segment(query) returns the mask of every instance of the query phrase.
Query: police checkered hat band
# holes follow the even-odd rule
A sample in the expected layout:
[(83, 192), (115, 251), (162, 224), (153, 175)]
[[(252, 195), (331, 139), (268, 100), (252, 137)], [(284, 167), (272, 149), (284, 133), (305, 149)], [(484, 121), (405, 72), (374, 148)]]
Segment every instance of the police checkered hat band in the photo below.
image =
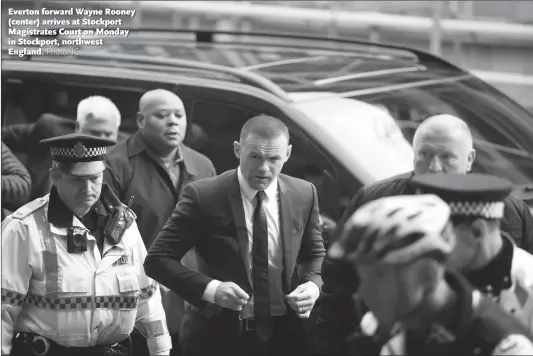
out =
[(42, 144), (46, 144), (50, 149), (50, 153), (53, 160), (60, 162), (70, 162), (68, 163), (102, 161), (104, 160), (107, 152), (107, 148), (116, 144), (115, 141), (78, 133), (74, 133), (46, 139), (41, 141)]
[(53, 147), (51, 149), (51, 154), (54, 159), (59, 158), (70, 158), (74, 159), (95, 158), (99, 158), (105, 156), (107, 151), (107, 147), (91, 147), (87, 148), (80, 140), (73, 148)]
[(488, 219), (501, 219), (504, 214), (504, 202), (500, 201), (492, 202), (482, 202), (460, 201), (455, 202), (448, 202), (451, 209), (451, 216), (478, 217)]

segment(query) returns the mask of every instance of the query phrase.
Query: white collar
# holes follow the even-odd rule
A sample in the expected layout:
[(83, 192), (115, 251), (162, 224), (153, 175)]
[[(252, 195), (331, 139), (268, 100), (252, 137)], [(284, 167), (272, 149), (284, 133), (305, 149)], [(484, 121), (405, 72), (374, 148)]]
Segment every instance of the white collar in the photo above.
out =
[[(52, 233), (59, 235), (66, 236), (67, 234), (67, 228), (61, 227), (59, 227), (51, 223), (50, 224), (50, 228)], [(75, 226), (84, 229), (88, 231), (88, 238), (91, 239), (95, 239), (91, 234), (89, 231), (77, 217), (73, 215), (72, 224), (71, 226)]]
[[(253, 201), (253, 200), (256, 195), (258, 191), (251, 188), (246, 180), (242, 174), (240, 166), (237, 168), (238, 174), (238, 179), (241, 191), (243, 192), (245, 196), (249, 201)], [(278, 190), (278, 178), (277, 178), (271, 182), (271, 183), (264, 191), (266, 195), (267, 199), (275, 198)]]

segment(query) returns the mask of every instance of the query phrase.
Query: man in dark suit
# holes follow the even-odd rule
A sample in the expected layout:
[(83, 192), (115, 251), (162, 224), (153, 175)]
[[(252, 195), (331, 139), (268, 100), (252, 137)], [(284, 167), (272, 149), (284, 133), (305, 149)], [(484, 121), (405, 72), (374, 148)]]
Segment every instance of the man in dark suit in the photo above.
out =
[[(316, 190), (312, 184), (280, 173), (291, 152), (288, 129), (280, 120), (261, 114), (246, 122), (242, 129), (239, 142), (234, 142), (234, 150), (241, 166), (215, 177), (193, 182), (184, 187), (181, 201), (151, 247), (144, 265), (147, 274), (184, 298), (188, 303), (180, 334), (181, 355), (253, 355), (308, 354), (308, 347), (302, 320), (309, 317), (322, 285), (320, 270), (325, 251), (319, 225), (319, 211)], [(198, 264), (198, 273), (186, 268), (179, 261), (194, 246), (204, 262)]]

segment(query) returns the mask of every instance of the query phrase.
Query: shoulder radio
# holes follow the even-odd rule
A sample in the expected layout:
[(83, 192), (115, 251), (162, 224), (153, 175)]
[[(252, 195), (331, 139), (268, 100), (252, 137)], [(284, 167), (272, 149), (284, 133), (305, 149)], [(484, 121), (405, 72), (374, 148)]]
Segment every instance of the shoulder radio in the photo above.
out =
[(133, 195), (129, 201), (126, 207), (120, 203), (116, 205), (107, 206), (110, 208), (110, 212), (106, 222), (104, 226), (103, 232), (104, 236), (108, 241), (112, 245), (117, 245), (121, 241), (124, 234), (127, 229), (133, 221), (133, 216), (129, 212), (134, 199)]

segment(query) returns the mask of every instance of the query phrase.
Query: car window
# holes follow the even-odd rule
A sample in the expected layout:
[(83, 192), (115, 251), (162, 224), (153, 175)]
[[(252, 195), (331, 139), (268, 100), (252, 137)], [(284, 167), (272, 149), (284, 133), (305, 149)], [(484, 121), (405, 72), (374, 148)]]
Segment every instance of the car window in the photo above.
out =
[(391, 91), (385, 91), (375, 94), (353, 97), (384, 108), (394, 118), (400, 127), (406, 139), (411, 143), (416, 129), (422, 121), (433, 115), (440, 114), (449, 114), (460, 117), (466, 121), (472, 132), (477, 153), (477, 157), (472, 170), (504, 177), (518, 185), (525, 185), (533, 181), (533, 140), (533, 120), (523, 112), (517, 109), (516, 103), (512, 105), (508, 103), (509, 99), (487, 89), (477, 86), (476, 82), (469, 79), (464, 81), (452, 83), (443, 83), (438, 85), (421, 87), (412, 87), (407, 89)]
[(120, 111), (122, 120), (120, 131), (124, 134), (131, 134), (137, 130), (136, 113), (138, 109), (138, 101), (146, 89), (132, 87), (128, 90), (115, 88), (111, 85), (93, 85), (81, 82), (56, 80), (52, 82), (47, 80), (11, 78), (2, 82), (6, 88), (6, 94), (2, 102), (3, 108), (2, 125), (33, 123), (44, 113), (48, 113), (74, 120), (76, 119), (78, 103), (83, 99), (94, 95), (98, 95), (110, 98)]

